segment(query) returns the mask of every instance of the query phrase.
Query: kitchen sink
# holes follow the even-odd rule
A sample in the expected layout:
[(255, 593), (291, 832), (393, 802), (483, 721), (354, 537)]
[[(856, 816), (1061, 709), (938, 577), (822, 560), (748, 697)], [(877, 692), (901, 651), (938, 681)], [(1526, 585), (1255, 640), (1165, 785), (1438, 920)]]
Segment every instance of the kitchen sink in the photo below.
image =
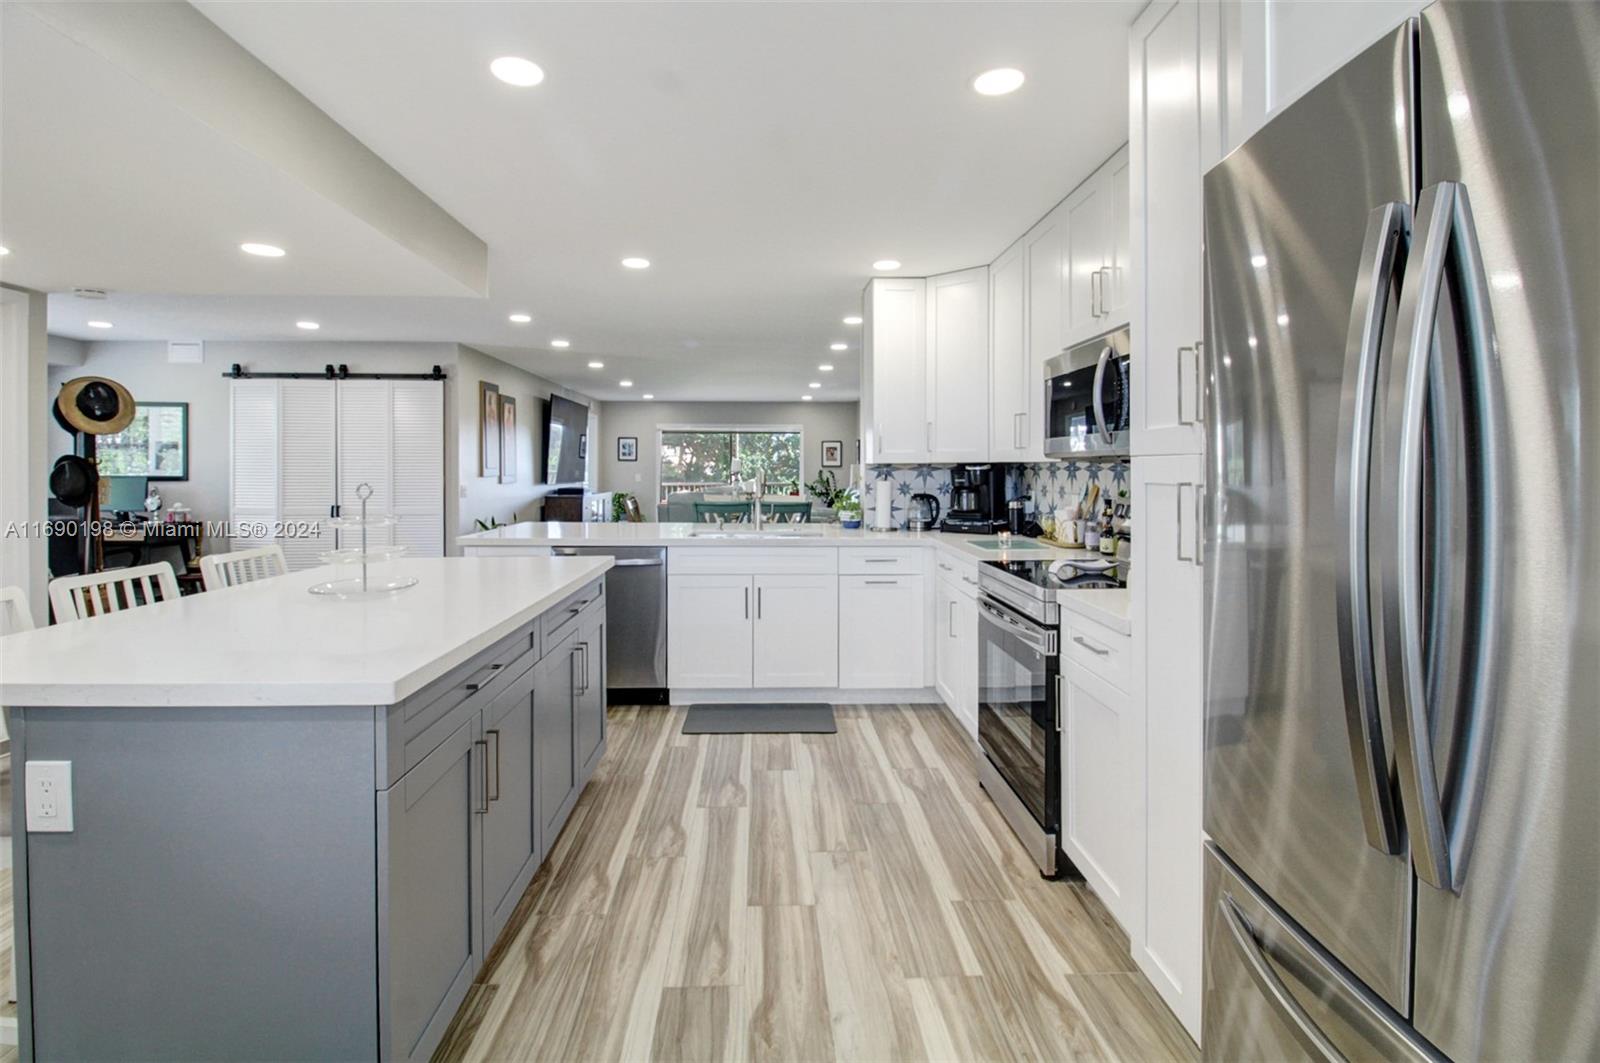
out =
[(721, 539), (736, 539), (740, 540), (778, 538), (820, 538), (824, 533), (820, 530), (784, 529), (740, 531), (720, 530), (697, 531), (691, 532), (691, 537)]

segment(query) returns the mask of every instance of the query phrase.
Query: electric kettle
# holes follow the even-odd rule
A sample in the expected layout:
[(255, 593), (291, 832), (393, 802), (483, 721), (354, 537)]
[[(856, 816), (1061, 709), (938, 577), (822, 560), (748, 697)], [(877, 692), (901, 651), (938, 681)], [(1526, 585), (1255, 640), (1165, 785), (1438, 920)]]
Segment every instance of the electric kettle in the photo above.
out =
[(912, 494), (909, 501), (907, 527), (911, 531), (930, 530), (936, 527), (940, 513), (940, 503), (935, 496), (924, 493)]

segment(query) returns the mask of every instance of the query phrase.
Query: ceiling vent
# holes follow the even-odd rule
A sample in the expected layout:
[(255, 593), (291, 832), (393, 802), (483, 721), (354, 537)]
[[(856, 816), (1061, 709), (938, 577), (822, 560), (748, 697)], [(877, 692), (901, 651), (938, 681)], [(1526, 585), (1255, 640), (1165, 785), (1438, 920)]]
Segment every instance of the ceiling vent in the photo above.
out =
[(71, 292), (75, 297), (92, 300), (103, 300), (107, 298), (107, 292), (102, 289), (83, 287), (74, 287)]

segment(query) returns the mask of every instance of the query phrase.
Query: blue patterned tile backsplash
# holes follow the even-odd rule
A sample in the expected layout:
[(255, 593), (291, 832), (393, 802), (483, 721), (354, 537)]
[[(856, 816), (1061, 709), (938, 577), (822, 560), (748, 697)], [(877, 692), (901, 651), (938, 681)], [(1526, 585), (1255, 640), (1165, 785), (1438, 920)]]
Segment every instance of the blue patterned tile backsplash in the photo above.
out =
[[(1117, 500), (1119, 492), (1130, 489), (1129, 464), (1125, 461), (1111, 460), (1102, 462), (1069, 460), (1034, 463), (1013, 463), (1008, 466), (1007, 499), (1025, 494), (1033, 499), (1035, 516), (1043, 515), (1078, 500), (1091, 478), (1099, 480), (1104, 496)], [(892, 510), (896, 524), (903, 524), (910, 497), (918, 493), (931, 494), (939, 500), (941, 515), (948, 511), (952, 487), (951, 466), (931, 465), (870, 465), (864, 470), (869, 487), (863, 496), (870, 514), (873, 481), (890, 480), (894, 485)]]

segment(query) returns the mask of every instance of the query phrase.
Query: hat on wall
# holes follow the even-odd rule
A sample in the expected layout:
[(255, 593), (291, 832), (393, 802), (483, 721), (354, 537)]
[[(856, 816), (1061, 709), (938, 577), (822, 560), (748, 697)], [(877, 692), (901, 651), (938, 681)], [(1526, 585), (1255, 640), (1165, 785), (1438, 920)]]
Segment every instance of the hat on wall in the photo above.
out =
[(99, 478), (95, 465), (87, 459), (76, 455), (64, 455), (55, 462), (49, 477), (49, 484), (52, 494), (62, 503), (75, 508), (85, 507), (96, 494)]
[(60, 421), (64, 421), (69, 429), (93, 435), (114, 434), (123, 430), (132, 420), (136, 410), (136, 404), (130, 392), (121, 384), (106, 378), (90, 376), (75, 378), (63, 384), (56, 401), (56, 412)]

